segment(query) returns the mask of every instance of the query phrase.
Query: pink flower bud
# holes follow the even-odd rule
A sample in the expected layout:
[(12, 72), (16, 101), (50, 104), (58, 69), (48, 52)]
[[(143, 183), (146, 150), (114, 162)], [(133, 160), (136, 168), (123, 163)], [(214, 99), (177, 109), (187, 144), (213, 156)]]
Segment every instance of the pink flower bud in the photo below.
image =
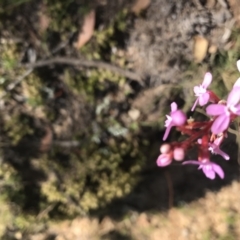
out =
[(169, 153), (169, 152), (171, 148), (172, 147), (168, 144), (163, 144), (162, 146), (161, 144), (160, 151), (162, 154)]
[(164, 167), (168, 165), (172, 162), (172, 158), (171, 154), (160, 154), (157, 160), (157, 162), (156, 162), (159, 167)]
[(185, 152), (183, 148), (179, 147), (178, 147), (174, 149), (173, 154), (173, 158), (177, 161), (182, 161), (185, 157)]

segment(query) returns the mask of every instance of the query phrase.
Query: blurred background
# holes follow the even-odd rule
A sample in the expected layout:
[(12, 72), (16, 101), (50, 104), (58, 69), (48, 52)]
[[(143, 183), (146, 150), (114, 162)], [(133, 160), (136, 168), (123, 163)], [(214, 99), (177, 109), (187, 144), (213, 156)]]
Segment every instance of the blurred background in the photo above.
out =
[[(226, 175), (225, 179), (208, 180), (196, 166), (183, 166), (177, 163), (162, 169), (155, 166), (164, 131), (165, 116), (169, 111), (170, 103), (174, 101), (190, 116), (199, 117), (189, 112), (194, 101), (193, 86), (201, 83), (206, 71), (211, 71), (213, 75), (212, 90), (222, 98), (226, 97), (233, 84), (240, 75), (236, 66), (236, 60), (240, 58), (240, 0), (64, 0), (0, 0), (0, 188), (0, 239), (7, 240), (169, 240), (175, 239), (224, 240), (240, 239), (240, 195), (238, 146), (234, 135), (229, 134), (222, 147), (231, 157), (230, 162), (214, 156), (214, 161), (221, 165)], [(167, 141), (180, 139), (180, 135), (173, 130)], [(196, 159), (197, 155), (194, 150), (188, 154), (187, 159)]]

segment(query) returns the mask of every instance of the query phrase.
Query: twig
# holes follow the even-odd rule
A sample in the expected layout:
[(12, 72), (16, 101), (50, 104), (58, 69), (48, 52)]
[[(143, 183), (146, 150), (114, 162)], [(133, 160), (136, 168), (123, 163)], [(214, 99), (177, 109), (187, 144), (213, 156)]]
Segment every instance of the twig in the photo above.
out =
[[(17, 78), (17, 80), (11, 83), (6, 87), (6, 91), (8, 91), (8, 92), (12, 90), (26, 77), (32, 73), (33, 69), (34, 68), (31, 68), (27, 70), (24, 73), (24, 74)], [(7, 92), (5, 92), (0, 95), (0, 100), (6, 96), (7, 94)]]
[(167, 183), (169, 194), (169, 199), (168, 206), (169, 204), (169, 209), (173, 207), (174, 197), (173, 186), (170, 174), (168, 170), (164, 171), (164, 172)]
[(7, 91), (11, 91), (12, 90), (26, 77), (33, 71), (33, 68), (32, 68), (30, 69), (29, 69), (21, 76), (17, 78), (17, 80), (11, 83), (7, 86)]
[(78, 59), (74, 58), (57, 57), (51, 59), (45, 60), (41, 60), (34, 63), (28, 63), (23, 65), (29, 68), (38, 68), (51, 65), (62, 64), (78, 66), (86, 67), (99, 68), (105, 69), (119, 74), (132, 80), (138, 81), (142, 86), (142, 80), (140, 75), (131, 71), (123, 69), (119, 67), (100, 61), (94, 61)]
[(51, 204), (48, 206), (35, 217), (37, 218), (35, 219), (40, 220), (47, 215), (48, 215), (48, 214), (52, 209), (53, 211), (53, 209), (56, 205), (56, 203), (52, 203), (54, 204)]
[[(38, 68), (50, 65), (62, 64), (78, 66), (86, 67), (99, 68), (105, 69), (116, 73), (129, 79), (134, 80), (139, 82), (139, 84), (143, 85), (141, 76), (138, 74), (131, 71), (127, 70), (121, 68), (101, 61), (94, 61), (77, 59), (71, 58), (58, 57), (46, 60), (41, 60), (34, 63), (21, 64), (24, 66), (28, 68), (29, 68), (23, 75), (17, 78), (17, 80), (11, 83), (7, 86), (6, 90), (9, 91), (13, 90), (22, 80), (30, 74), (31, 74), (34, 69), (34, 68)], [(1, 96), (0, 94), (0, 100), (4, 98), (7, 94), (5, 91)]]
[(70, 148), (73, 147), (78, 147), (80, 146), (80, 142), (78, 141), (59, 141), (55, 140), (54, 142), (53, 140), (53, 145), (60, 147)]

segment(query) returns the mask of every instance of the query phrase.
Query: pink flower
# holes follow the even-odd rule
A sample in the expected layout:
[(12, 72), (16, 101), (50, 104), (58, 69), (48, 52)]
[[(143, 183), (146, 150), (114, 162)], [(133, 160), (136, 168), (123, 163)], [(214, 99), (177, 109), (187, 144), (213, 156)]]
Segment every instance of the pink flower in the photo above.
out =
[(160, 157), (158, 157), (156, 162), (159, 167), (164, 167), (168, 165), (172, 162), (172, 158), (171, 154), (167, 153), (163, 153), (158, 156)]
[(200, 162), (201, 161), (193, 160), (186, 161), (182, 164), (194, 164), (199, 165), (199, 168), (197, 169), (202, 169), (202, 170), (206, 177), (212, 180), (215, 179), (216, 173), (222, 180), (224, 177), (224, 172), (220, 166), (215, 163), (212, 162), (208, 159), (204, 159), (204, 160)]
[(204, 77), (204, 79), (201, 85), (197, 86), (194, 87), (194, 92), (196, 97), (197, 95), (197, 98), (191, 110), (192, 111), (194, 111), (195, 108), (198, 103), (199, 103), (200, 106), (203, 106), (208, 103), (210, 96), (207, 90), (207, 87), (211, 84), (212, 78), (212, 74), (209, 72), (207, 72)]
[(209, 105), (206, 109), (207, 114), (214, 116), (218, 116), (215, 120), (211, 128), (212, 133), (217, 134), (224, 132), (228, 127), (230, 123), (231, 118), (231, 114), (240, 115), (240, 104), (238, 104), (240, 99), (240, 87), (238, 87), (238, 81), (237, 81), (234, 86), (231, 92), (229, 93), (226, 105), (218, 104), (213, 104)]
[(224, 152), (220, 149), (220, 145), (222, 141), (224, 136), (223, 135), (221, 136), (216, 138), (213, 143), (209, 143), (209, 149), (213, 154), (217, 154), (222, 156), (225, 160), (229, 160), (230, 159), (229, 155)]
[(186, 120), (187, 119), (185, 114), (180, 110), (177, 109), (177, 105), (174, 101), (171, 105), (171, 111), (170, 116), (168, 115), (166, 115), (167, 119), (165, 122), (165, 124), (166, 130), (163, 138), (164, 142), (167, 138), (172, 127), (175, 126), (181, 126), (185, 124)]

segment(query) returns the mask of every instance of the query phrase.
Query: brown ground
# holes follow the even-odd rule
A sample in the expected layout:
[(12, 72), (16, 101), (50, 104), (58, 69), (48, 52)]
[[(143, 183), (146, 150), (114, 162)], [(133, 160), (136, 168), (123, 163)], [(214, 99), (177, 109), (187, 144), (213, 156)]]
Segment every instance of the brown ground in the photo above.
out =
[[(188, 239), (195, 240), (213, 240), (224, 239), (229, 240), (240, 239), (240, 229), (239, 231), (240, 219), (239, 215), (240, 213), (240, 183), (234, 180), (229, 186), (223, 188), (217, 192), (206, 191), (205, 196), (188, 204), (184, 204), (180, 207), (175, 207), (163, 213), (151, 212), (146, 212), (140, 213), (132, 211), (121, 220), (117, 221), (105, 216), (100, 223), (98, 218), (78, 218), (71, 221), (66, 221), (59, 224), (53, 224), (48, 231), (49, 235), (56, 236), (56, 240), (98, 240), (102, 239), (117, 240), (126, 240), (130, 239), (143, 240), (184, 240)], [(31, 239), (36, 240), (44, 239), (40, 235), (36, 235)]]

